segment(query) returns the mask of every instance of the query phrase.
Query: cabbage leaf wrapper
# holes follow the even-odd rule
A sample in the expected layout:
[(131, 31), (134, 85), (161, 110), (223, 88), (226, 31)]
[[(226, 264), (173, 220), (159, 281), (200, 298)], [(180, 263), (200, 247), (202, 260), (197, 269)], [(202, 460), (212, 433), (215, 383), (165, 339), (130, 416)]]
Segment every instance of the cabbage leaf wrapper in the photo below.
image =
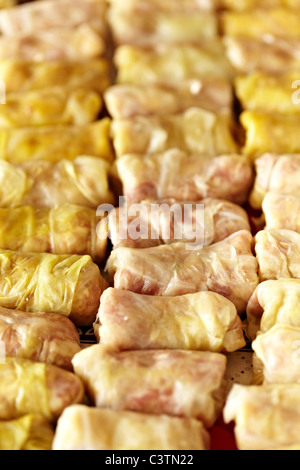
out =
[(9, 420), (16, 419), (27, 414), (39, 414), (48, 420), (52, 422), (56, 421), (64, 409), (68, 406), (75, 403), (82, 403), (84, 396), (84, 387), (80, 379), (73, 373), (51, 365), (19, 358), (11, 358), (7, 357), (4, 364), (0, 364), (0, 376), (1, 380), (0, 397), (0, 420)]
[(74, 405), (66, 408), (58, 421), (55, 435), (52, 450), (166, 450), (208, 450), (210, 441), (208, 433), (201, 422), (192, 418), (180, 418), (163, 415), (157, 416), (134, 412), (109, 410), (79, 405)]
[(224, 240), (208, 247), (198, 249), (183, 243), (177, 243), (139, 250), (132, 248), (118, 248), (112, 251), (106, 266), (109, 281), (116, 288), (130, 291), (142, 294), (160, 296), (178, 296), (203, 291), (210, 291), (218, 293), (230, 300), (236, 307), (239, 313), (243, 313), (251, 296), (258, 284), (258, 266), (257, 261), (252, 252), (252, 245), (253, 237), (249, 231), (240, 231), (230, 236)]
[(229, 300), (222, 296), (213, 292), (202, 292), (176, 297), (164, 297), (143, 295), (119, 289), (109, 288), (103, 293), (99, 310), (94, 326), (95, 335), (101, 344), (111, 345), (120, 350), (161, 349), (178, 350), (192, 350), (216, 352), (233, 352), (245, 346), (245, 341), (242, 328), (242, 324), (235, 307)]
[(212, 427), (219, 416), (225, 399), (224, 377), (227, 361), (225, 355), (207, 352), (185, 351), (139, 351), (119, 352), (111, 347), (102, 345), (94, 345), (81, 351), (73, 359), (74, 371), (83, 381), (94, 406), (119, 410), (128, 410), (159, 415), (163, 414), (198, 419), (202, 421), (206, 427)]
[(47, 451), (51, 450), (54, 436), (54, 429), (50, 423), (45, 418), (40, 415), (28, 414), (14, 420), (0, 421), (0, 450), (6, 450), (10, 451), (15, 450), (26, 450), (30, 451), (35, 450), (43, 450)]
[(81, 351), (80, 341), (80, 337), (76, 327), (70, 320), (62, 315), (42, 312), (36, 313), (32, 313), (7, 309), (0, 307), (0, 339), (5, 348), (5, 355), (8, 357), (17, 357), (50, 364), (68, 370), (72, 371), (73, 367), (71, 361), (74, 355)]
[(58, 313), (68, 317), (79, 326), (90, 325), (96, 316), (100, 301), (100, 297), (107, 284), (103, 278), (97, 265), (93, 263), (90, 256), (43, 254), (34, 253), (26, 254), (19, 252), (0, 250), (0, 306), (2, 307), (37, 313), (35, 312)]

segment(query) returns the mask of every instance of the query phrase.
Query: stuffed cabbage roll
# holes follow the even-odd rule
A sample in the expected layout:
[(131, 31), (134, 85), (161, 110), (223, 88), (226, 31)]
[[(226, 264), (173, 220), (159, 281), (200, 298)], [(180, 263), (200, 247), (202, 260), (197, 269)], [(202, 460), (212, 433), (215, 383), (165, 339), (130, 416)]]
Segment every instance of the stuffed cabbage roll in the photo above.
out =
[(262, 8), (257, 8), (246, 12), (239, 12), (233, 11), (224, 13), (222, 17), (222, 28), (225, 35), (232, 37), (245, 37), (257, 40), (261, 40), (264, 35), (269, 35), (271, 39), (270, 40), (277, 38), (282, 39), (300, 39), (300, 15), (298, 11), (285, 8), (277, 8), (271, 9), (267, 12)]
[(192, 418), (183, 418), (171, 417), (164, 415), (156, 416), (127, 411), (118, 411), (102, 409), (80, 405), (73, 405), (65, 409), (58, 422), (54, 438), (52, 450), (154, 450), (208, 450), (210, 441), (209, 435), (201, 422)]
[(100, 158), (88, 157), (83, 156), (77, 158), (73, 161), (64, 160), (54, 163), (47, 161), (31, 161), (21, 164), (11, 164), (0, 159), (0, 207), (14, 207), (26, 205), (47, 208), (52, 208), (62, 205), (66, 203), (96, 208), (103, 203), (114, 203), (114, 196), (110, 189), (108, 177), (110, 168), (108, 162)]
[(234, 70), (240, 72), (247, 74), (258, 70), (274, 74), (295, 70), (300, 70), (300, 39), (277, 39), (269, 34), (264, 34), (259, 40), (248, 38), (243, 36), (237, 37), (233, 37), (225, 36), (223, 40), (226, 50), (227, 57)]
[(298, 197), (283, 195), (270, 192), (272, 193), (268, 193), (263, 202), (263, 211), (265, 216), (266, 224), (266, 229), (271, 230), (278, 230), (285, 229), (293, 231), (300, 233), (300, 197)]
[(60, 124), (73, 125), (85, 125), (97, 120), (102, 108), (102, 100), (98, 93), (83, 89), (72, 90), (65, 87), (54, 87), (46, 89), (34, 91), (10, 94), (6, 95), (6, 101), (5, 106), (0, 106), (0, 126), (3, 128), (9, 128), (29, 126), (43, 126)]
[(224, 297), (213, 292), (202, 292), (174, 297), (164, 297), (138, 294), (130, 291), (113, 288), (108, 288), (102, 295), (99, 311), (94, 325), (94, 329), (98, 342), (122, 350), (159, 349), (192, 350), (218, 352), (232, 352), (245, 346), (245, 341), (241, 321), (233, 304)]
[(142, 85), (115, 85), (107, 89), (104, 96), (106, 105), (111, 116), (115, 119), (129, 119), (139, 116), (149, 116), (153, 115), (160, 116), (175, 114), (183, 112), (192, 107), (198, 107), (213, 113), (217, 113), (221, 111), (231, 111), (233, 98), (232, 89), (228, 81), (221, 78), (204, 79), (199, 80), (193, 80), (171, 85), (148, 84), (146, 88)]
[(221, 42), (217, 41), (210, 41), (203, 46), (185, 45), (160, 45), (154, 49), (140, 48), (135, 46), (125, 45), (119, 46), (116, 50), (114, 60), (117, 71), (117, 76), (116, 81), (120, 84), (135, 84), (146, 85), (150, 83), (178, 83), (185, 80), (201, 79), (204, 77), (212, 77), (233, 78), (234, 72), (232, 67), (225, 55), (225, 50)]
[[(300, 0), (264, 0), (263, 3), (259, 0), (221, 0), (223, 6), (229, 9), (244, 11), (247, 10), (251, 10), (257, 8), (261, 8), (270, 9), (278, 7), (291, 8), (295, 8), (295, 9), (300, 7)], [(266, 16), (268, 13), (266, 11)]]
[[(291, 99), (291, 91), (292, 85), (298, 83), (299, 77), (299, 72), (293, 71), (276, 75), (257, 71), (250, 74), (237, 77), (235, 81), (235, 91), (243, 109), (254, 111), (264, 111), (269, 113), (300, 114), (300, 107), (295, 100)], [(298, 93), (296, 90), (295, 95), (296, 101), (298, 98)]]
[(66, 407), (75, 403), (82, 403), (84, 396), (84, 387), (80, 378), (70, 372), (49, 364), (18, 358), (11, 358), (7, 357), (4, 364), (0, 364), (0, 420), (12, 420), (20, 417), (26, 414), (39, 414), (50, 421), (55, 421)]
[(191, 154), (175, 149), (166, 152), (154, 155), (143, 156), (139, 155), (126, 155), (117, 160), (116, 164), (119, 176), (122, 182), (124, 195), (128, 198), (128, 203), (134, 203), (149, 199), (173, 198), (179, 201), (197, 201), (207, 198), (217, 198), (227, 200), (237, 204), (244, 204), (247, 200), (254, 178), (254, 173), (248, 158), (237, 155), (227, 155), (213, 158)]
[(98, 266), (92, 262), (90, 256), (42, 254), (25, 254), (18, 252), (0, 250), (0, 306), (30, 312), (58, 313), (68, 317), (79, 326), (90, 325), (95, 319), (98, 309), (102, 292), (107, 286), (106, 282), (102, 277)]
[(26, 450), (30, 451), (37, 450), (51, 450), (54, 436), (54, 429), (50, 423), (40, 415), (28, 414), (14, 420), (4, 421), (0, 421), (0, 450), (14, 451), (17, 450)]
[[(198, 203), (177, 202), (173, 200), (143, 201), (139, 204), (127, 207), (116, 208), (108, 215), (108, 227), (110, 239), (114, 248), (122, 247), (141, 248), (147, 248), (181, 241), (194, 243), (197, 241), (199, 245), (207, 246), (225, 239), (230, 235), (241, 230), (251, 231), (247, 212), (243, 208), (228, 201), (215, 199), (205, 199)], [(136, 225), (137, 209), (139, 213), (139, 231), (131, 232)], [(197, 228), (203, 232), (197, 234)], [(0, 228), (1, 226), (1, 209), (0, 211)]]
[(109, 65), (107, 60), (102, 58), (80, 61), (63, 60), (53, 61), (34, 62), (18, 59), (0, 60), (0, 78), (5, 85), (7, 95), (10, 93), (23, 92), (35, 90), (41, 90), (45, 88), (58, 87), (64, 86), (70, 89), (75, 89), (80, 87), (91, 90), (94, 90), (100, 94), (112, 83), (109, 74)]
[(131, 12), (132, 14), (139, 13), (144, 13), (148, 14), (150, 12), (155, 13), (159, 12), (170, 13), (195, 13), (201, 11), (212, 11), (220, 5), (219, 0), (182, 0), (179, 2), (176, 0), (165, 0), (162, 2), (159, 0), (128, 0), (125, 2), (122, 0), (109, 0), (109, 4), (113, 7), (125, 12)]
[(256, 383), (271, 384), (287, 384), (300, 383), (300, 359), (299, 355), (300, 349), (300, 329), (286, 325), (279, 325), (277, 324), (264, 334), (259, 334), (252, 345), (255, 354), (254, 369), (254, 375), (256, 378)]
[(95, 29), (90, 24), (82, 24), (76, 27), (54, 28), (40, 31), (0, 37), (0, 59), (19, 59), (40, 62), (50, 60), (84, 60), (97, 58), (103, 54), (106, 48), (105, 41)]
[(101, 217), (96, 217), (96, 211), (87, 207), (67, 204), (49, 209), (27, 206), (12, 208), (0, 208), (0, 249), (25, 252), (90, 255), (96, 263), (101, 264), (104, 260), (106, 256), (107, 244), (107, 235), (105, 236), (106, 225), (101, 224), (101, 236), (99, 234)]
[(247, 308), (247, 315), (248, 323), (247, 336), (252, 340), (255, 338), (258, 332), (265, 333), (277, 325), (285, 325), (297, 328), (300, 328), (300, 279), (280, 279), (267, 281), (260, 283), (250, 299)]
[(299, 437), (300, 427), (300, 416), (299, 412), (300, 396), (300, 384), (282, 385), (271, 384), (263, 386), (246, 386), (235, 384), (232, 389), (227, 399), (224, 412), (224, 418), (226, 423), (233, 421), (235, 422), (235, 434), (237, 445), (240, 450), (275, 450), (300, 448), (300, 441)]
[(113, 35), (114, 43), (118, 45), (127, 44), (144, 47), (155, 47), (159, 44), (185, 44), (190, 43), (195, 44), (200, 43), (205, 39), (209, 40), (218, 37), (218, 24), (217, 17), (212, 13), (197, 12), (187, 13), (152, 13), (136, 12), (133, 14), (118, 8), (113, 8), (109, 10), (109, 22)]
[(300, 197), (300, 154), (280, 155), (270, 154), (266, 154), (255, 160), (255, 165), (256, 175), (253, 189), (250, 196), (250, 203), (253, 208), (257, 209), (261, 209), (263, 201), (268, 192), (275, 192), (284, 195), (292, 195), (290, 196)]
[(11, 129), (0, 128), (0, 158), (15, 163), (34, 160), (44, 160), (56, 162), (62, 159), (74, 160), (78, 155), (86, 155), (104, 158), (109, 161), (113, 161), (114, 155), (110, 139), (110, 126), (111, 122), (109, 118), (104, 119), (85, 125), (80, 126), (58, 125), (35, 127), (26, 127)]
[(300, 120), (300, 116), (296, 115), (273, 114), (261, 112), (246, 111), (241, 114), (241, 123), (245, 130), (246, 136), (246, 140), (244, 148), (245, 153), (254, 159), (265, 153), (275, 153), (279, 154), (290, 153), (300, 153), (300, 147), (298, 135)]
[(74, 371), (83, 381), (94, 406), (119, 410), (128, 410), (161, 415), (161, 414), (198, 419), (202, 421), (207, 428), (213, 426), (221, 411), (225, 397), (224, 378), (226, 367), (226, 359), (225, 355), (206, 352), (184, 351), (139, 351), (119, 352), (109, 346), (99, 345), (94, 345), (83, 350), (73, 358)]
[(111, 126), (111, 132), (115, 151), (117, 157), (132, 153), (149, 154), (153, 154), (166, 151), (175, 148), (188, 152), (214, 156), (222, 154), (238, 153), (238, 146), (234, 138), (234, 126), (231, 114), (225, 111), (217, 114), (198, 108), (193, 107), (182, 113), (176, 115), (156, 116), (137, 116), (134, 118), (126, 120), (113, 120)]
[(0, 309), (0, 340), (5, 349), (5, 355), (8, 357), (17, 357), (50, 364), (72, 371), (73, 367), (71, 361), (74, 355), (81, 351), (79, 334), (74, 324), (64, 316), (52, 313), (32, 313), (6, 309), (2, 307)]
[(32, 2), (14, 8), (5, 10), (0, 13), (0, 30), (3, 35), (13, 36), (14, 35), (48, 30), (52, 28), (58, 28), (75, 27), (84, 23), (90, 23), (96, 29), (104, 35), (106, 31), (105, 23), (106, 5), (105, 1), (93, 0), (60, 0), (59, 8), (49, 0), (44, 1)]
[(106, 267), (110, 282), (114, 282), (114, 288), (125, 289), (138, 293), (159, 296), (178, 296), (203, 291), (211, 291), (221, 294), (233, 302), (239, 313), (243, 313), (250, 298), (258, 283), (257, 267), (257, 261), (252, 252), (252, 235), (247, 231), (240, 231), (224, 240), (208, 247), (198, 249), (183, 243), (178, 243), (140, 250), (129, 248), (116, 248), (110, 255)]
[(259, 232), (256, 237), (255, 249), (259, 266), (259, 276), (261, 281), (278, 279), (283, 278), (300, 278), (300, 234), (290, 230), (279, 229), (277, 230), (264, 230)]

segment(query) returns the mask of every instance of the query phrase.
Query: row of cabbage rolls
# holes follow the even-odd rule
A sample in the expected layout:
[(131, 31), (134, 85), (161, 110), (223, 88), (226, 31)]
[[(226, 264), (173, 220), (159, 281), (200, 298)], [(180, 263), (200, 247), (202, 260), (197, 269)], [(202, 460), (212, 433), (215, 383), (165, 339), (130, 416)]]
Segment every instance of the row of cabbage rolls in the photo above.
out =
[[(210, 431), (223, 412), (226, 421), (236, 420), (237, 448), (298, 446), (296, 404), (300, 397), (298, 381), (296, 308), (299, 294), (300, 236), (297, 231), (298, 192), (296, 142), (297, 106), (289, 103), (290, 81), (294, 67), (288, 76), (262, 69), (257, 62), (249, 72), (234, 60), (231, 43), (260, 48), (261, 31), (274, 38), (274, 44), (291, 41), (290, 19), (282, 25), (282, 17), (300, 18), (296, 11), (274, 7), (297, 7), (297, 1), (264, 3), (271, 9), (259, 14), (258, 1), (204, 1), (111, 0), (109, 6), (102, 0), (59, 0), (42, 0), (0, 10), (0, 79), (5, 86), (5, 105), (0, 105), (0, 338), (5, 354), (0, 369), (0, 448), (16, 449), (93, 450), (202, 450), (211, 448)], [(255, 378), (260, 387), (231, 386), (226, 379), (227, 356), (246, 345), (242, 319), (248, 326), (247, 336), (253, 341)], [(202, 238), (191, 239), (165, 211), (152, 218), (152, 206), (192, 208), (191, 225), (195, 222), (199, 202), (204, 208)], [(144, 209), (138, 220), (154, 236), (131, 237), (128, 228), (134, 218), (127, 209), (141, 202)], [(78, 327), (93, 326), (97, 344), (82, 349)], [(235, 91), (244, 110), (240, 120), (235, 119)], [(271, 53), (262, 51), (263, 65), (274, 64)], [(261, 230), (253, 236), (252, 221), (259, 221)], [(117, 195), (126, 197), (127, 207), (119, 206)], [(247, 34), (258, 37), (246, 37), (245, 24), (257, 26)], [(265, 91), (272, 83), (272, 99), (266, 100)], [(294, 155), (273, 154), (274, 148)]]

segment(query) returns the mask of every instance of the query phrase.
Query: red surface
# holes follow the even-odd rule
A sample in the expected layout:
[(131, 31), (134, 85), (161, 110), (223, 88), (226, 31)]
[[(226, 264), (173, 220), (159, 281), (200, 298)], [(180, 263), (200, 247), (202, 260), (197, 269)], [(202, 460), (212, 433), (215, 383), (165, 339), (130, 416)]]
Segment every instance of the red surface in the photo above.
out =
[(230, 424), (228, 425), (224, 423), (222, 419), (219, 419), (214, 427), (210, 430), (211, 446), (211, 450), (221, 450), (219, 451), (227, 450), (231, 451), (234, 450), (238, 450), (236, 446), (234, 435), (234, 425)]

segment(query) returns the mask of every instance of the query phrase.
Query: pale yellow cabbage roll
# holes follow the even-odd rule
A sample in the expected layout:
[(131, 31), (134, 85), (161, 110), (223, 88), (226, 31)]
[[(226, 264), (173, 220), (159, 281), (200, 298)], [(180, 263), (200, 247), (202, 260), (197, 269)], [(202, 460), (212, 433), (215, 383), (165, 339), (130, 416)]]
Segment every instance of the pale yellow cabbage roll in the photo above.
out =
[(31, 253), (26, 254), (18, 252), (0, 250), (0, 306), (34, 313), (39, 312), (58, 313), (68, 317), (80, 326), (89, 325), (94, 321), (99, 307), (100, 297), (107, 284), (103, 278), (97, 265), (93, 263), (89, 255), (58, 255), (43, 253)]
[(214, 78), (205, 78), (186, 81), (175, 84), (148, 84), (147, 87), (140, 85), (133, 85), (127, 84), (110, 86), (105, 92), (104, 97), (106, 106), (113, 119), (129, 119), (138, 116), (149, 116), (153, 115), (160, 116), (175, 114), (183, 112), (192, 107), (198, 107), (213, 113), (217, 113), (221, 111), (226, 111), (230, 112), (232, 108), (233, 97), (232, 88), (229, 81), (219, 77)]
[[(145, 248), (174, 243), (181, 241), (194, 243), (197, 239), (200, 245), (207, 246), (225, 239), (232, 234), (241, 230), (251, 231), (248, 214), (243, 208), (228, 201), (216, 199), (205, 199), (198, 202), (177, 202), (173, 199), (169, 200), (144, 200), (140, 204), (117, 208), (110, 212), (108, 218), (108, 234), (114, 248), (122, 247)], [(131, 234), (131, 230), (136, 222), (137, 213), (142, 228), (140, 233), (134, 233), (134, 238)], [(195, 228), (197, 223), (203, 234), (197, 234)], [(107, 222), (102, 218), (99, 229)], [(105, 227), (103, 227), (103, 235), (105, 232)]]
[(54, 87), (41, 90), (36, 90), (27, 92), (11, 93), (6, 95), (5, 104), (0, 106), (0, 128), (10, 128), (30, 126), (71, 125), (79, 126), (86, 125), (97, 120), (100, 114), (102, 107), (102, 100), (100, 96), (96, 91), (80, 88), (71, 90), (66, 87)]
[(53, 28), (37, 32), (33, 31), (26, 33), (0, 37), (0, 59), (20, 59), (39, 62), (50, 60), (84, 60), (97, 58), (104, 54), (106, 47), (105, 41), (97, 31), (90, 25), (85, 23), (75, 27)]
[(247, 157), (233, 154), (216, 157), (207, 157), (196, 154), (191, 154), (175, 149), (153, 155), (125, 155), (116, 161), (116, 165), (123, 188), (123, 193), (128, 199), (129, 203), (140, 202), (147, 199), (173, 198), (179, 201), (197, 201), (207, 198), (217, 198), (227, 200), (241, 205), (247, 202), (254, 178), (253, 168)]
[(105, 224), (101, 224), (101, 230), (98, 226), (103, 218), (96, 216), (96, 210), (87, 207), (68, 204), (60, 206), (56, 206), (51, 209), (26, 206), (11, 208), (0, 208), (0, 249), (27, 252), (90, 255), (96, 263), (101, 264), (105, 259), (107, 252), (107, 230)]
[(255, 339), (258, 332), (265, 333), (275, 326), (278, 325), (300, 328), (300, 279), (283, 279), (261, 282), (250, 299), (247, 308), (247, 318), (248, 320), (247, 335), (251, 340)]
[(42, 451), (48, 451), (52, 449), (52, 444), (54, 436), (54, 428), (45, 418), (40, 415), (28, 414), (14, 420), (0, 421), (0, 450), (12, 451), (21, 450), (26, 450), (31, 451), (35, 450)]
[(98, 314), (94, 325), (94, 329), (97, 339), (101, 344), (110, 345), (120, 350), (160, 349), (179, 350), (192, 350), (218, 352), (232, 352), (246, 346), (242, 328), (242, 323), (232, 302), (220, 295), (213, 292), (202, 292), (176, 297), (170, 296), (166, 297), (143, 295), (126, 290), (108, 288), (102, 295)]
[(0, 420), (10, 420), (15, 419), (27, 414), (39, 414), (50, 421), (56, 421), (64, 409), (68, 406), (75, 403), (82, 403), (84, 396), (84, 387), (81, 379), (72, 373), (52, 365), (19, 358), (11, 358), (7, 357), (4, 363), (0, 363), (0, 377), (1, 381), (0, 394)]
[(106, 266), (109, 281), (114, 283), (115, 288), (128, 290), (142, 294), (160, 296), (178, 296), (203, 291), (210, 291), (219, 293), (233, 302), (239, 313), (243, 313), (250, 298), (258, 284), (257, 261), (252, 252), (252, 234), (247, 231), (240, 231), (230, 236), (224, 240), (208, 247), (199, 248), (183, 243), (178, 243), (139, 250), (132, 248), (118, 248), (112, 251)]
[(209, 435), (201, 422), (192, 418), (184, 418), (170, 417), (165, 415), (155, 416), (137, 412), (108, 410), (80, 405), (73, 405), (65, 409), (58, 422), (54, 439), (52, 450), (172, 450), (208, 450), (210, 443)]
[(126, 45), (119, 46), (116, 50), (114, 60), (117, 71), (117, 83), (122, 84), (141, 84), (145, 85), (149, 83), (176, 83), (186, 80), (200, 79), (204, 77), (214, 77), (233, 78), (235, 73), (225, 54), (225, 50), (221, 42), (216, 41), (209, 41), (204, 46), (182, 45), (173, 46), (161, 45), (154, 50)]
[(113, 161), (114, 155), (110, 138), (110, 130), (111, 122), (110, 118), (105, 118), (89, 124), (77, 126), (63, 125), (54, 125), (37, 127), (25, 127), (10, 129), (0, 128), (0, 158), (15, 163), (20, 163), (25, 161), (40, 160), (46, 160), (49, 162), (56, 162), (62, 159), (74, 160), (78, 155), (86, 155), (104, 158), (109, 161)]
[(256, 235), (255, 244), (255, 248), (259, 269), (259, 273), (260, 281), (280, 279), (281, 278), (300, 278), (300, 234), (291, 230), (281, 229), (275, 229), (271, 230), (262, 230)]
[(300, 154), (286, 154), (282, 155), (270, 154), (265, 154), (255, 160), (255, 169), (256, 175), (253, 188), (250, 195), (250, 205), (256, 209), (261, 209), (263, 200), (269, 192), (273, 192), (291, 196), (300, 197)]
[(29, 161), (22, 164), (11, 164), (0, 159), (0, 207), (14, 207), (26, 205), (37, 207), (52, 208), (62, 205), (66, 203), (71, 204), (85, 206), (96, 209), (100, 205), (104, 203), (113, 203), (115, 199), (110, 187), (109, 180), (110, 164), (101, 158), (81, 156), (83, 157), (77, 157), (74, 161), (62, 160), (56, 163), (47, 161)]
[(235, 384), (228, 397), (224, 412), (224, 417), (226, 424), (234, 420), (235, 426), (235, 434), (237, 445), (240, 450), (263, 450), (300, 449), (300, 441), (299, 437), (300, 427), (300, 416), (299, 412), (300, 396), (300, 384), (282, 385), (246, 386)]
[(64, 86), (70, 89), (75, 89), (80, 87), (91, 90), (94, 90), (100, 94), (111, 84), (108, 59), (101, 58), (86, 60), (56, 60), (37, 62), (17, 58), (13, 59), (0, 60), (0, 78), (5, 84), (6, 94), (23, 92), (35, 90), (41, 90), (45, 88), (58, 87)]
[(187, 351), (133, 351), (119, 352), (110, 346), (94, 345), (83, 350), (74, 356), (73, 362), (75, 372), (83, 381), (93, 406), (118, 410), (127, 410), (160, 415), (164, 414), (175, 416), (200, 419), (206, 427), (212, 427), (219, 416), (225, 399), (224, 377), (226, 369), (226, 355), (207, 352)]
[(200, 108), (193, 107), (182, 113), (162, 116), (139, 116), (129, 119), (113, 120), (111, 124), (111, 133), (114, 147), (117, 158), (130, 153), (153, 154), (170, 150), (174, 148), (182, 150), (189, 153), (194, 153), (213, 156), (224, 154), (233, 154), (237, 153), (239, 148), (234, 136), (235, 130), (233, 119), (231, 114), (226, 111), (215, 114)]
[(80, 338), (76, 327), (70, 320), (62, 315), (41, 312), (37, 313), (24, 312), (17, 310), (11, 310), (0, 307), (0, 339), (4, 352), (7, 357), (17, 357), (50, 364), (72, 371), (73, 367), (71, 361), (74, 355), (81, 351)]
[(45, 1), (29, 2), (12, 9), (6, 10), (0, 13), (0, 30), (3, 35), (13, 36), (14, 35), (48, 30), (52, 28), (58, 28), (75, 27), (84, 23), (89, 23), (104, 36), (106, 33), (106, 24), (105, 20), (106, 10), (106, 2), (101, 0), (60, 0), (59, 9), (52, 0), (45, 0)]
[(291, 196), (270, 192), (266, 196), (263, 202), (263, 212), (265, 217), (267, 230), (278, 230), (285, 229), (300, 233), (300, 197)]

